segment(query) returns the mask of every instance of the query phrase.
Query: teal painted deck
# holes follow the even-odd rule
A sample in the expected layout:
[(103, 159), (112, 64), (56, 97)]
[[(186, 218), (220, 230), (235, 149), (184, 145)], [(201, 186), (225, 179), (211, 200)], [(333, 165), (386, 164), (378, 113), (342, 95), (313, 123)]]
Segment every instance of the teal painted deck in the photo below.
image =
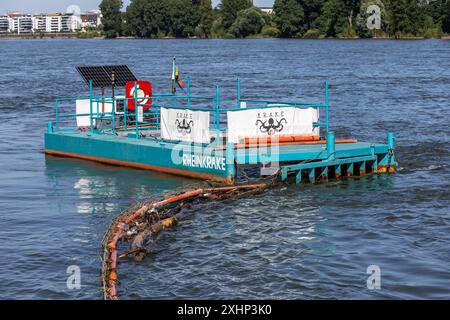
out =
[[(226, 150), (216, 150), (212, 148), (204, 148), (200, 145), (194, 147), (186, 143), (174, 143), (152, 139), (140, 139), (103, 134), (96, 134), (76, 132), (45, 133), (45, 148), (47, 153), (65, 156), (70, 156), (119, 165), (123, 165), (195, 177), (212, 179), (216, 177), (220, 180), (230, 178), (230, 175), (234, 176), (233, 170), (226, 163)], [(198, 161), (191, 162), (192, 157), (200, 157)]]
[[(329, 158), (325, 144), (306, 145), (302, 144), (292, 145), (283, 145), (276, 147), (267, 147), (268, 156), (261, 155), (261, 149), (253, 147), (246, 150), (247, 151), (237, 151), (236, 159), (239, 164), (257, 164), (265, 161), (265, 159), (271, 155), (271, 152), (276, 152), (278, 157), (278, 162), (290, 162), (310, 160), (324, 160)], [(336, 152), (335, 157), (340, 158), (355, 157), (376, 154), (386, 154), (388, 151), (388, 145), (384, 144), (376, 144), (364, 142), (358, 142), (354, 143), (350, 143), (336, 144)]]
[(383, 168), (391, 167), (396, 165), (390, 144), (376, 144), (364, 142), (340, 143), (334, 145), (320, 144), (300, 144), (280, 145), (234, 149), (232, 144), (225, 149), (218, 148), (214, 145), (196, 145), (179, 142), (172, 142), (150, 138), (123, 137), (114, 135), (79, 132), (60, 132), (58, 133), (45, 133), (45, 148), (47, 153), (64, 156), (75, 157), (112, 164), (135, 167), (203, 179), (221, 180), (230, 183), (234, 182), (236, 170), (235, 165), (245, 165), (258, 166), (269, 163), (277, 163), (281, 170), (282, 180), (287, 180), (288, 176), (295, 174), (297, 183), (302, 182), (302, 175), (308, 174), (310, 181), (315, 181), (319, 178), (328, 178), (329, 171), (337, 177), (341, 177), (344, 170), (345, 176), (368, 172), (373, 173), (382, 172)]

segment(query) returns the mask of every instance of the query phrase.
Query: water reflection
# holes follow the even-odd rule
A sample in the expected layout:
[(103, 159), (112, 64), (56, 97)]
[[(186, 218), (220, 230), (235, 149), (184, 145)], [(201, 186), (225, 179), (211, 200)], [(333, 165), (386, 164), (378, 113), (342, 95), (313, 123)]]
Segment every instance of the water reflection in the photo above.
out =
[(120, 167), (99, 164), (94, 162), (60, 157), (46, 156), (45, 163), (45, 169), (46, 175), (52, 183), (53, 187), (52, 194), (62, 192), (59, 190), (65, 190), (61, 197), (67, 196), (67, 189), (68, 184), (72, 186), (73, 194), (76, 204), (77, 212), (86, 214), (119, 213), (124, 203), (132, 204), (138, 201), (142, 201), (157, 197), (164, 193), (173, 192), (198, 185), (198, 181), (147, 171), (136, 170)]

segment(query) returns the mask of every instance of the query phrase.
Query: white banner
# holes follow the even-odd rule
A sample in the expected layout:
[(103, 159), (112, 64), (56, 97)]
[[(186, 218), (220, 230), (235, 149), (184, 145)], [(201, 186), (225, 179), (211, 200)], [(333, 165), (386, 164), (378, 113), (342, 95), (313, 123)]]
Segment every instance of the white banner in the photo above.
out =
[(210, 113), (205, 111), (195, 111), (187, 109), (173, 109), (161, 108), (161, 135), (163, 139), (201, 143), (210, 143)]
[(313, 123), (319, 121), (319, 112), (317, 108), (278, 107), (267, 108), (233, 111), (227, 112), (228, 130), (228, 141), (235, 143), (239, 143), (240, 139), (248, 137), (267, 137), (285, 135), (310, 135), (319, 136), (319, 128), (313, 126)]

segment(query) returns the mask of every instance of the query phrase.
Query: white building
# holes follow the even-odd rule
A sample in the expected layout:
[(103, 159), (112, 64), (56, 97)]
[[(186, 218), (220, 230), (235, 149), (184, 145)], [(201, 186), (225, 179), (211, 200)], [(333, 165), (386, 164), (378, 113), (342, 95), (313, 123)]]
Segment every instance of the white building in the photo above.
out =
[(29, 15), (31, 14), (13, 13), (8, 13), (5, 15), (0, 17), (0, 33), (12, 32), (21, 33), (44, 32), (49, 33), (74, 32), (82, 28), (81, 19), (79, 15), (75, 15), (71, 13), (65, 14), (59, 13), (41, 14)]
[(46, 22), (47, 18), (46, 15), (35, 15), (34, 18), (33, 28), (34, 32), (46, 32), (47, 28), (47, 24)]
[(8, 32), (26, 33), (30, 33), (33, 32), (34, 19), (32, 15), (28, 14), (16, 13), (7, 13), (6, 18), (7, 16), (9, 28)]
[(55, 33), (60, 32), (62, 27), (61, 20), (61, 14), (57, 13), (53, 14), (48, 14), (46, 17), (46, 32), (51, 33)]
[(0, 33), (5, 33), (10, 32), (11, 26), (10, 18), (6, 15), (2, 16), (0, 16)]
[(81, 19), (79, 15), (69, 14), (65, 14), (61, 16), (61, 32), (74, 32), (77, 30), (81, 29)]
[(32, 33), (33, 31), (33, 22), (34, 18), (30, 15), (25, 15), (27, 16), (21, 16), (17, 18), (17, 25), (18, 33)]
[(266, 13), (268, 14), (272, 14), (273, 12), (273, 7), (258, 7), (261, 11)]

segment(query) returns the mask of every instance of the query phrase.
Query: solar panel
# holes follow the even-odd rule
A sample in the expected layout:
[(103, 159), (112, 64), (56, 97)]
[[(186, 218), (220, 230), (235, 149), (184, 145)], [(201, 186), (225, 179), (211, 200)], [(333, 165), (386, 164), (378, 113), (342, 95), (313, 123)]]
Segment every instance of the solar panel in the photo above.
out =
[(114, 86), (123, 87), (130, 81), (137, 81), (137, 78), (127, 65), (108, 65), (104, 66), (77, 66), (76, 68), (87, 84), (92, 80), (94, 88), (104, 88), (112, 86), (113, 73), (115, 75), (115, 79)]

